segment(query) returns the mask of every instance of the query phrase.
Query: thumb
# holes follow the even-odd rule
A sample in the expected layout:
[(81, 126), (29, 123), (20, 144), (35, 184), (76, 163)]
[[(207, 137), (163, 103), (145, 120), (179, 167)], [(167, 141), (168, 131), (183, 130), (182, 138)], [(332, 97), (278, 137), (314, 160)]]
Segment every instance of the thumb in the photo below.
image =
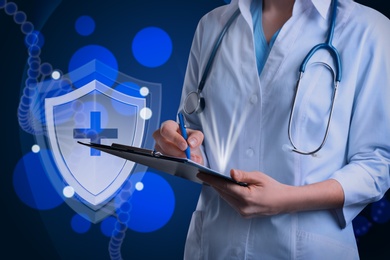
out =
[(259, 182), (259, 181), (256, 177), (256, 176), (255, 172), (248, 172), (236, 169), (232, 169), (230, 172), (231, 176), (235, 181), (250, 184), (254, 184)]

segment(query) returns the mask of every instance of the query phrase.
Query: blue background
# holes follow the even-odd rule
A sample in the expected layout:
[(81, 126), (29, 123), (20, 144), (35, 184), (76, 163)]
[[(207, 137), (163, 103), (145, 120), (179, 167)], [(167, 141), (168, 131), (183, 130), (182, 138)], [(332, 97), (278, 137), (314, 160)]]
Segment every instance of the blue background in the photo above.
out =
[[(45, 37), (40, 59), (67, 74), (70, 59), (77, 50), (86, 45), (95, 44), (103, 46), (112, 52), (117, 60), (119, 71), (139, 79), (162, 83), (162, 100), (161, 121), (175, 118), (191, 42), (198, 21), (206, 13), (216, 7), (226, 3), (222, 0), (192, 0), (175, 1), (140, 0), (84, 1), (37, 0), (33, 1), (14, 1), (18, 7)], [(100, 229), (102, 225), (92, 224), (85, 233), (76, 233), (72, 227), (75, 212), (65, 203), (51, 209), (36, 209), (23, 202), (17, 194), (13, 185), (14, 172), (20, 159), (29, 152), (35, 142), (34, 137), (20, 129), (17, 119), (17, 110), (24, 86), (27, 67), (26, 62), (28, 57), (21, 29), (5, 11), (0, 9), (0, 84), (2, 92), (0, 101), (2, 148), (8, 150), (2, 158), (0, 181), (1, 231), (0, 258), (7, 256), (11, 259), (109, 259), (108, 249), (109, 239)], [(167, 180), (175, 195), (175, 207), (172, 217), (165, 226), (153, 232), (137, 232), (129, 229), (126, 233), (121, 252), (124, 259), (181, 259), (187, 230), (191, 215), (195, 207), (200, 189), (199, 185), (159, 173), (155, 173)], [(390, 255), (389, 239), (390, 225), (387, 218), (382, 221), (373, 221), (373, 210), (382, 209), (382, 205), (368, 206), (355, 222), (359, 232), (357, 239), (362, 259), (387, 259)], [(150, 26), (161, 28), (168, 34), (172, 42), (172, 52), (166, 63), (150, 66), (145, 66), (137, 61), (132, 51), (132, 40), (139, 31)], [(91, 35), (82, 36), (75, 31), (75, 21), (84, 14), (94, 18), (95, 28)], [(390, 8), (380, 0), (370, 1), (360, 2), (373, 7), (389, 17)], [(388, 210), (388, 205), (384, 204), (383, 209)]]

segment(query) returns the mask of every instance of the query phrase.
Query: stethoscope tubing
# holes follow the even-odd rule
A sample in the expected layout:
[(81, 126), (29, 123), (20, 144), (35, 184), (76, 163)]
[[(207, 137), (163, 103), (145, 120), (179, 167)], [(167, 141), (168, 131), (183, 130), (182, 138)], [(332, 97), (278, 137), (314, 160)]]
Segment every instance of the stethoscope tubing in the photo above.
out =
[[(332, 0), (332, 9), (328, 34), (325, 42), (315, 45), (304, 58), (299, 69), (299, 77), (297, 82), (288, 124), (288, 137), (293, 148), (292, 151), (305, 155), (314, 155), (323, 147), (327, 139), (333, 113), (337, 90), (342, 77), (342, 67), (340, 55), (337, 50), (332, 44), (335, 26), (337, 12), (338, 0)], [(329, 116), (324, 136), (320, 146), (312, 151), (303, 151), (297, 148), (297, 147), (294, 143), (292, 136), (292, 124), (296, 101), (301, 80), (305, 72), (308, 63), (315, 53), (322, 49), (328, 51), (334, 61), (335, 67), (335, 71), (327, 63), (319, 62), (322, 64), (333, 72), (334, 80), (334, 88)], [(195, 112), (199, 113), (202, 112), (205, 103), (201, 95), (208, 75), (210, 71), (218, 49), (228, 29), (232, 23), (239, 14), (241, 10), (237, 9), (228, 21), (222, 30), (212, 50), (201, 79), (197, 90), (190, 93), (186, 96), (184, 109), (187, 115)], [(188, 101), (195, 105), (189, 107), (192, 109), (186, 109)], [(194, 98), (198, 100), (193, 101)]]
[(336, 48), (332, 44), (335, 26), (337, 11), (338, 0), (333, 0), (332, 7), (332, 16), (330, 19), (329, 31), (325, 42), (316, 45), (311, 49), (302, 62), (302, 63), (299, 70), (300, 72), (304, 72), (307, 64), (311, 58), (315, 53), (321, 49), (324, 49), (328, 51), (332, 57), (335, 63), (336, 79), (337, 82), (340, 82), (342, 77), (342, 70), (341, 59), (339, 54)]
[[(336, 48), (332, 45), (333, 38), (336, 19), (337, 11), (338, 0), (333, 0), (332, 5), (332, 12), (330, 20), (329, 30), (327, 38), (325, 42), (315, 45), (309, 52), (305, 57), (301, 64), (299, 71), (299, 77), (297, 82), (288, 124), (288, 137), (290, 142), (293, 147), (292, 151), (304, 155), (314, 155), (323, 148), (326, 142), (328, 136), (334, 109), (334, 106), (338, 88), (340, 82), (342, 77), (342, 70), (341, 59), (339, 54)], [(331, 56), (334, 62), (335, 67), (335, 71), (327, 64), (323, 62), (319, 62), (333, 72), (334, 80), (334, 88), (331, 100), (332, 100), (328, 119), (327, 124), (324, 135), (320, 145), (315, 149), (311, 151), (304, 151), (298, 148), (295, 144), (293, 140), (292, 133), (292, 126), (293, 116), (295, 111), (296, 99), (298, 95), (300, 83), (306, 69), (307, 64), (314, 54), (321, 49), (327, 50)]]

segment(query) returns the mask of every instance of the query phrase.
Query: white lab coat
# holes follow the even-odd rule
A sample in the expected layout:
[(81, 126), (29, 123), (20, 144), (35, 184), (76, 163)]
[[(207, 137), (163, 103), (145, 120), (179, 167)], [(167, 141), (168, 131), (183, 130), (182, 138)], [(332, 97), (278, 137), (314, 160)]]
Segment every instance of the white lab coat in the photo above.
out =
[[(183, 89), (182, 103), (189, 92), (196, 90), (216, 38), (231, 15), (239, 7), (242, 13), (232, 24), (221, 45), (202, 93), (206, 102), (205, 111), (200, 114), (185, 115), (190, 127), (201, 130), (205, 133), (204, 148), (205, 157), (209, 166), (228, 175), (231, 168), (264, 172), (280, 182), (291, 185), (304, 185), (332, 178), (340, 182), (345, 194), (344, 208), (337, 210), (312, 211), (246, 219), (242, 217), (222, 199), (212, 188), (204, 186), (190, 224), (185, 251), (185, 259), (355, 259), (359, 258), (351, 221), (367, 204), (380, 199), (389, 188), (390, 136), (390, 21), (375, 11), (349, 0), (340, 0), (333, 43), (340, 53), (342, 61), (342, 78), (336, 99), (335, 108), (327, 142), (317, 157), (300, 155), (285, 149), (290, 144), (287, 133), (288, 121), (300, 65), (304, 57), (313, 46), (324, 41), (328, 32), (330, 0), (296, 0), (293, 15), (282, 28), (275, 42), (261, 75), (257, 73), (254, 49), (252, 18), (249, 8), (251, 0), (233, 0), (231, 4), (215, 9), (202, 18), (195, 33)], [(300, 149), (310, 149), (318, 146), (325, 130), (331, 97), (332, 87), (325, 79), (327, 70), (314, 68), (306, 74), (311, 84), (303, 86), (297, 101), (296, 112), (292, 128), (294, 140)], [(223, 165), (224, 157), (219, 151), (222, 145), (228, 146), (227, 165)], [(316, 60), (332, 62), (327, 53), (316, 54)]]

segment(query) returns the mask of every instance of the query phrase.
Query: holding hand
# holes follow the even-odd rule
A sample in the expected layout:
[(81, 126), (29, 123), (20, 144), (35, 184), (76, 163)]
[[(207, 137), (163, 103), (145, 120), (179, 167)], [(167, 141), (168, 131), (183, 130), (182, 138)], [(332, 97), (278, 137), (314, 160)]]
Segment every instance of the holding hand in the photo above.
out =
[(231, 182), (203, 173), (199, 173), (197, 177), (214, 188), (224, 200), (228, 202), (232, 207), (244, 217), (250, 217), (272, 215), (299, 211), (325, 209), (337, 208), (341, 208), (344, 202), (344, 193), (342, 187), (336, 180), (330, 179), (322, 182), (301, 186), (292, 186), (281, 183), (261, 172), (248, 172), (231, 169), (231, 177), (238, 182), (243, 182), (249, 184), (246, 186), (241, 186)]

